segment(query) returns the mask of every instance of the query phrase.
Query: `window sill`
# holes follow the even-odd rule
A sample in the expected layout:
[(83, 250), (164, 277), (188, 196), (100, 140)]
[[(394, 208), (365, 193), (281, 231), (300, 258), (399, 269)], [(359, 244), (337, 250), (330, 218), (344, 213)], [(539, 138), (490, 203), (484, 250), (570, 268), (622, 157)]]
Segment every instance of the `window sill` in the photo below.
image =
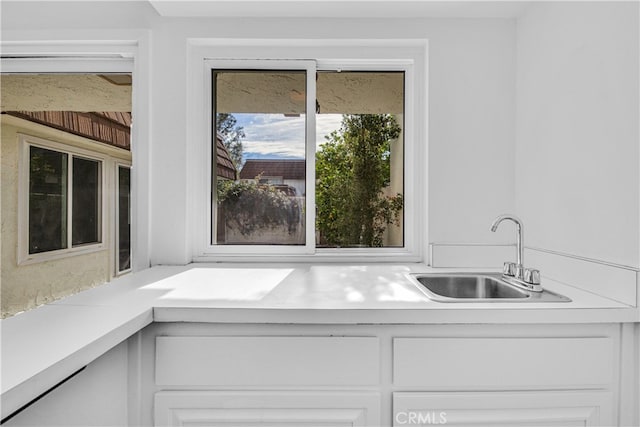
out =
[(76, 256), (88, 254), (107, 250), (107, 247), (105, 243), (86, 245), (68, 249), (64, 249), (34, 254), (21, 254), (18, 258), (18, 265), (21, 266), (56, 260)]
[(314, 264), (337, 263), (343, 264), (348, 263), (414, 263), (423, 261), (422, 253), (415, 251), (411, 251), (401, 248), (368, 248), (322, 248), (311, 254), (295, 254), (284, 252), (264, 253), (248, 252), (227, 253), (221, 252), (206, 252), (193, 257), (192, 262), (198, 263), (223, 262), (244, 263), (279, 262), (302, 263)]

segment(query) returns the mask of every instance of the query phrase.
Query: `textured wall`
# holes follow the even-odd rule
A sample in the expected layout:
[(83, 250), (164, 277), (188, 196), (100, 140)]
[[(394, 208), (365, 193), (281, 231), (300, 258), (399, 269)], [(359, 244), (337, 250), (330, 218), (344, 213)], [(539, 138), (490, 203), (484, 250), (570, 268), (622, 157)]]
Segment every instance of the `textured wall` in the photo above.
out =
[[(110, 258), (107, 250), (50, 261), (18, 266), (17, 261), (18, 217), (18, 132), (65, 143), (79, 145), (96, 144), (85, 139), (16, 118), (2, 116), (1, 129), (1, 214), (2, 222), (0, 235), (1, 239), (1, 312), (2, 318), (72, 294), (103, 283), (109, 279), (110, 269)], [(109, 239), (112, 233), (108, 232), (104, 239)]]
[(96, 74), (36, 74), (16, 74), (12, 75), (4, 75), (0, 80), (0, 87), (2, 95), (0, 105), (1, 111), (118, 111), (127, 112), (131, 111), (131, 97), (132, 87), (128, 85), (115, 85)]

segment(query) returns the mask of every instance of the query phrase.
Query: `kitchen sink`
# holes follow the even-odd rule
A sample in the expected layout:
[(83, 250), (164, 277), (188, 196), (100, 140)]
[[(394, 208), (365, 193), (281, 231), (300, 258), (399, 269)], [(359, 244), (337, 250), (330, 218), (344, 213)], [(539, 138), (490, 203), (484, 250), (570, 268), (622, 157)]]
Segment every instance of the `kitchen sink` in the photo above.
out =
[(545, 290), (538, 292), (533, 292), (518, 288), (502, 280), (500, 274), (476, 274), (468, 273), (462, 274), (420, 273), (410, 275), (413, 280), (430, 299), (441, 302), (570, 302), (570, 298)]

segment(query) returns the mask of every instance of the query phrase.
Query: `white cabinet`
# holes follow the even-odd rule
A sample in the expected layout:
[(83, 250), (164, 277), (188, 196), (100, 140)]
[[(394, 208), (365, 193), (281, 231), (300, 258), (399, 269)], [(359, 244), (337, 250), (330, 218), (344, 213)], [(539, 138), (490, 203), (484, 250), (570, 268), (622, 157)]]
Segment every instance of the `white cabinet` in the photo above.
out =
[(315, 426), (380, 426), (380, 393), (376, 391), (360, 391), (364, 387), (377, 387), (380, 382), (379, 339), (374, 337), (340, 336), (158, 336), (155, 340), (155, 384), (160, 390), (154, 396), (154, 422), (156, 426)]
[[(578, 337), (534, 334), (528, 335), (523, 327), (523, 334), (517, 337), (489, 334), (485, 336), (413, 337), (401, 337), (393, 339), (393, 383), (398, 391), (393, 393), (393, 426), (438, 424), (473, 426), (591, 426), (616, 424), (613, 414), (613, 391), (615, 384), (616, 349), (614, 337), (596, 334)], [(415, 390), (404, 392), (407, 388)]]
[(612, 394), (604, 391), (540, 391), (536, 392), (398, 392), (393, 394), (393, 427), (409, 425), (418, 426), (444, 424), (448, 426), (458, 426), (473, 427), (502, 425), (511, 427), (528, 426), (555, 426), (559, 427), (580, 426), (609, 426), (614, 424)]
[(357, 426), (380, 426), (379, 408), (380, 404), (380, 394), (371, 392), (316, 392), (303, 391), (293, 392), (263, 391), (259, 392), (243, 391), (225, 391), (221, 392), (203, 391), (178, 391), (174, 392), (160, 392), (155, 395), (155, 423), (156, 427), (219, 426), (269, 426), (280, 427), (289, 426), (293, 427), (316, 426), (334, 427)]
[(606, 426), (619, 424), (620, 380), (620, 325), (367, 325), (187, 324), (167, 323), (152, 325), (144, 331), (141, 360), (140, 413), (135, 425), (180, 426), (390, 426), (439, 424), (473, 426)]

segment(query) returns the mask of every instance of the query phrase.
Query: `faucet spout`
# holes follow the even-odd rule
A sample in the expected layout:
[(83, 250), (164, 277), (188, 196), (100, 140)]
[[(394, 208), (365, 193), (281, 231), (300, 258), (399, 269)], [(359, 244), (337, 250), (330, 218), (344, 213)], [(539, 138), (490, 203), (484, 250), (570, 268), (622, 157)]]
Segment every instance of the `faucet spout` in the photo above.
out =
[(516, 236), (517, 260), (515, 264), (511, 262), (505, 262), (503, 268), (503, 274), (502, 279), (507, 282), (533, 292), (542, 292), (543, 288), (540, 284), (540, 274), (539, 270), (531, 268), (525, 268), (523, 265), (523, 225), (521, 220), (515, 216), (511, 215), (499, 215), (493, 222), (491, 226), (491, 231), (495, 232), (502, 221), (507, 220), (514, 222), (516, 226)]
[(507, 220), (513, 221), (516, 225), (516, 236), (517, 258), (516, 263), (519, 267), (523, 265), (523, 226), (522, 222), (518, 217), (511, 215), (499, 215), (493, 222), (491, 226), (491, 231), (495, 232), (502, 221)]

